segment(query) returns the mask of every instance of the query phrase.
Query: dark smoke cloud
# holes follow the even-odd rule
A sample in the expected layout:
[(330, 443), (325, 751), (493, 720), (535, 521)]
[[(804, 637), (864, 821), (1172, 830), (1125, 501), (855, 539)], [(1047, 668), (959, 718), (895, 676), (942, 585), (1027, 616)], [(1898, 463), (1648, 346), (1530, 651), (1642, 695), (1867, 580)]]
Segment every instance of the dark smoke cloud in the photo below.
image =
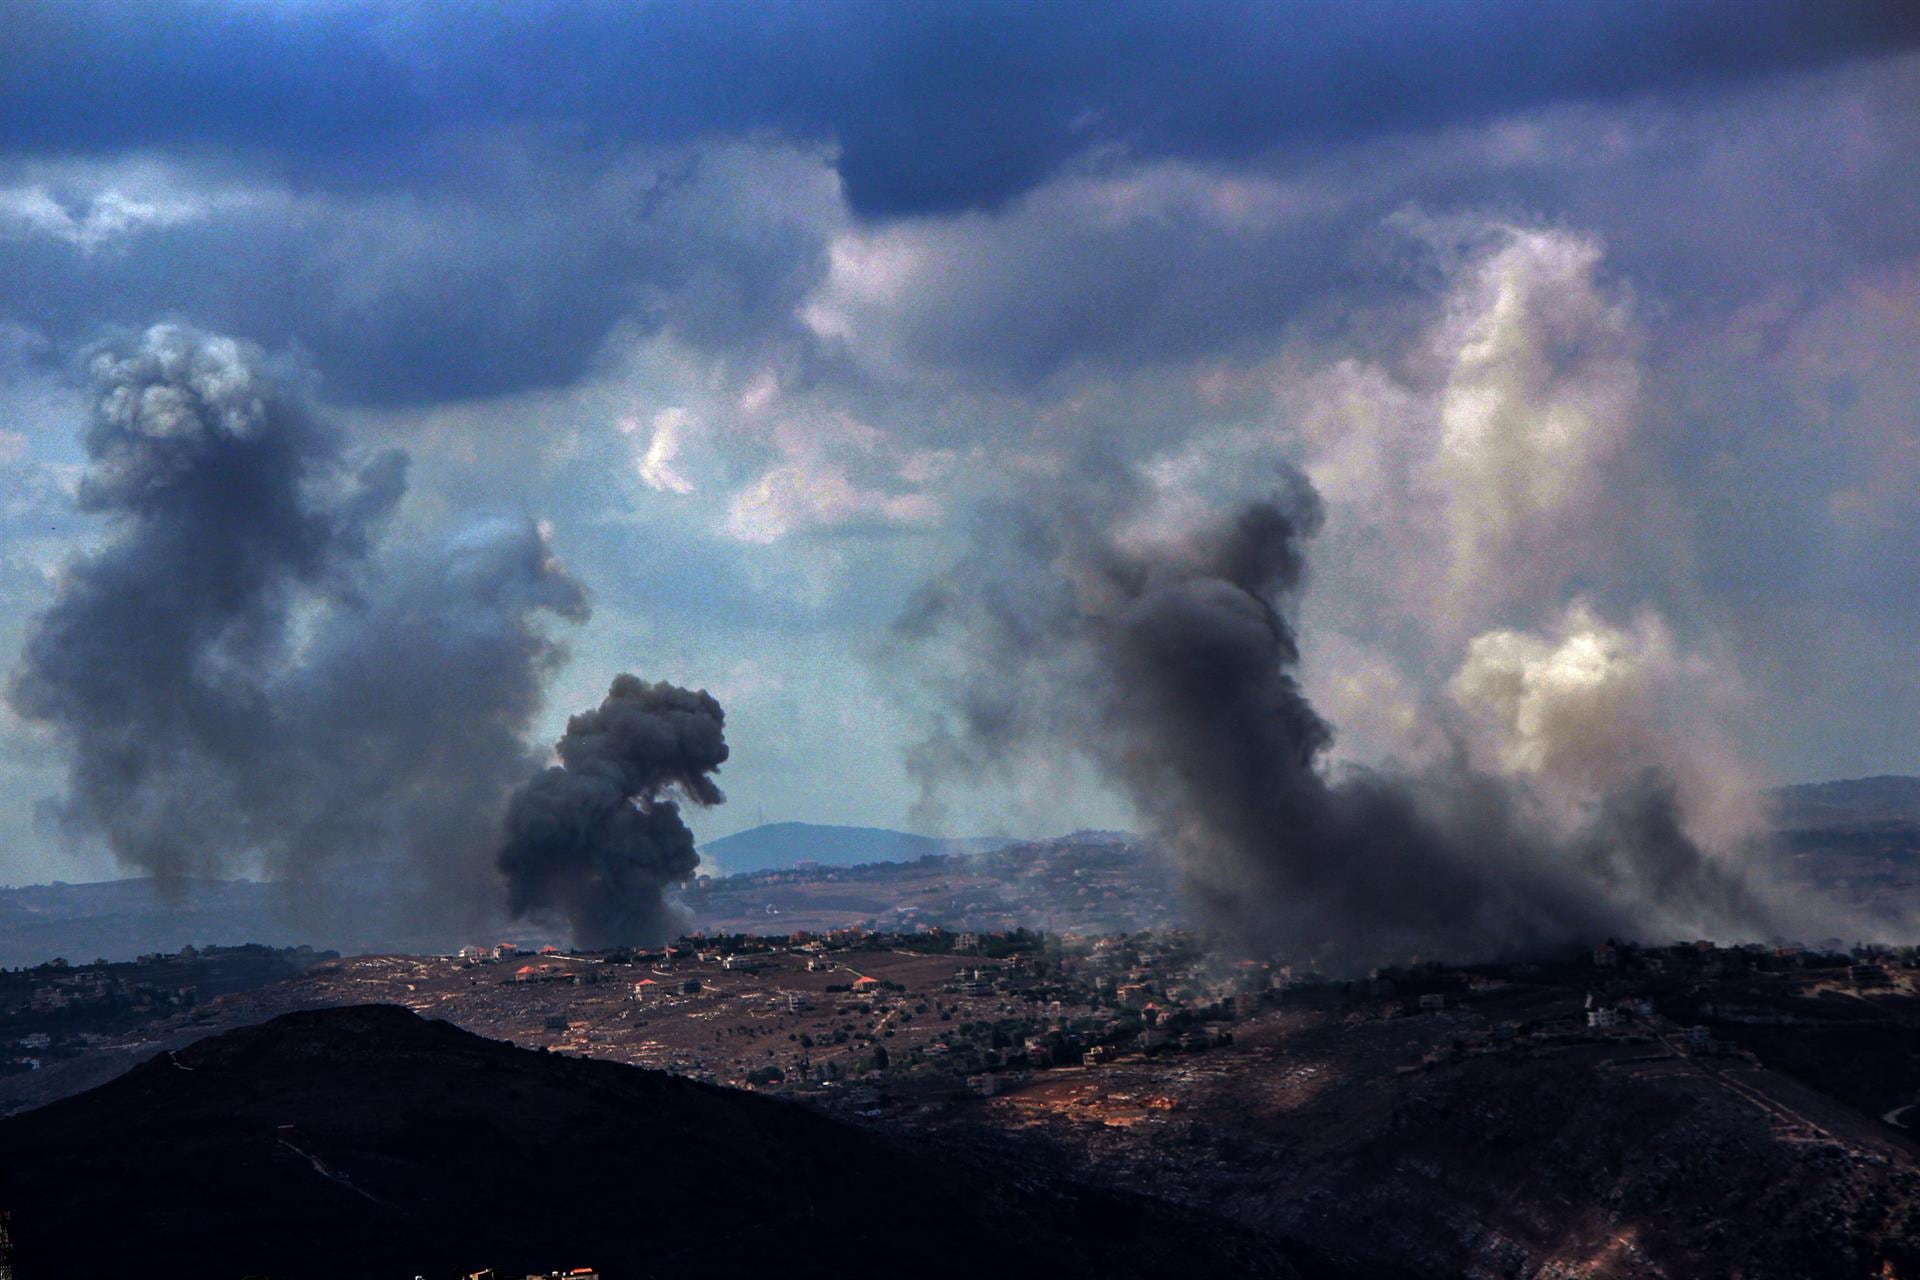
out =
[(699, 862), (693, 839), (670, 792), (703, 806), (719, 804), (725, 798), (710, 776), (728, 758), (722, 707), (711, 695), (621, 674), (599, 707), (573, 716), (557, 746), (560, 764), (541, 771), (514, 795), (507, 814), (507, 838), (497, 863), (508, 879), (511, 911), (516, 915), (558, 916), (570, 924), (576, 944), (594, 948), (658, 942), (674, 935), (680, 926), (664, 896), (667, 887), (685, 883)]
[(900, 636), (949, 709), (941, 726), (910, 762), (926, 783), (1016, 769), (1035, 752), (1078, 752), (1121, 789), (1175, 859), (1198, 906), (1240, 945), (1316, 957), (1342, 967), (1411, 956), (1517, 954), (1586, 937), (1651, 936), (1712, 926), (1750, 934), (1770, 929), (1769, 913), (1754, 893), (1687, 839), (1671, 784), (1656, 772), (1613, 790), (1569, 837), (1518, 784), (1455, 764), (1418, 773), (1363, 773), (1335, 782), (1324, 765), (1334, 732), (1309, 703), (1293, 675), (1300, 654), (1286, 607), (1305, 581), (1304, 545), (1320, 525), (1320, 503), (1302, 476), (1283, 474), (1274, 494), (1178, 536), (1148, 532), (1143, 497), (1127, 475), (1112, 470), (1069, 491), (985, 514), (971, 555), (928, 586), (899, 625)]
[[(124, 863), (166, 880), (254, 871), (301, 884), (288, 898), (309, 918), (375, 935), (401, 921), (422, 942), (498, 914), (498, 883), (487, 862), (507, 794), (537, 761), (523, 743), (545, 679), (562, 652), (537, 624), (542, 613), (578, 621), (587, 615), (585, 591), (555, 562), (539, 531), (526, 519), (477, 520), (424, 548), (382, 551), (380, 528), (406, 491), (407, 456), (392, 450), (353, 466), (341, 439), (251, 347), (182, 327), (162, 326), (93, 359), (95, 391), (79, 505), (109, 522), (105, 545), (69, 565), (53, 605), (33, 623), (9, 696), (19, 714), (50, 726), (69, 758), (68, 790), (57, 812), (74, 837), (102, 839)], [(363, 896), (384, 900), (392, 917), (367, 916)]]

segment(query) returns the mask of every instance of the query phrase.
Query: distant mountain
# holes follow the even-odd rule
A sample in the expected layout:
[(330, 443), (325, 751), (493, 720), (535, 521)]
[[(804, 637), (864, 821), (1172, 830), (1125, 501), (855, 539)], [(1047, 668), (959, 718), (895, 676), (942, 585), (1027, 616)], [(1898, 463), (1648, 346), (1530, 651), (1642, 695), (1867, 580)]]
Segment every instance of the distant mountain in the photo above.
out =
[[(60, 955), (74, 962), (131, 959), (142, 953), (175, 951), (187, 943), (231, 945), (250, 942), (274, 946), (306, 945), (344, 951), (443, 951), (465, 943), (492, 939), (442, 936), (405, 914), (399, 900), (385, 898), (373, 888), (295, 886), (287, 883), (200, 879), (182, 882), (169, 894), (150, 878), (81, 883), (65, 882), (0, 889), (0, 967), (32, 966)], [(525, 926), (508, 931), (504, 922), (495, 927), (500, 937), (530, 938)]]
[(847, 866), (883, 862), (909, 862), (930, 854), (989, 851), (1019, 842), (1010, 838), (948, 838), (927, 836), (877, 828), (784, 822), (761, 825), (701, 845), (702, 871), (711, 874), (737, 874), (782, 869), (808, 860), (826, 866)]
[(274, 910), (279, 900), (274, 886), (247, 881), (195, 880), (183, 882), (177, 895), (164, 895), (150, 878), (75, 884), (63, 883), (0, 889), (0, 966), (36, 965), (59, 955), (80, 963), (99, 957), (122, 961), (146, 952), (174, 951), (186, 944), (258, 942), (271, 945), (325, 945), (327, 941), (291, 924)]
[(1199, 1211), (1063, 1181), (1024, 1157), (947, 1149), (858, 1129), (800, 1106), (641, 1069), (514, 1048), (390, 1006), (372, 1005), (293, 1014), (160, 1055), (100, 1088), (0, 1122), (0, 1203), (11, 1210), (18, 1274), (38, 1280), (282, 1277), (286, 1280), (462, 1274), (491, 1266), (510, 1276), (590, 1265), (619, 1280), (686, 1275), (836, 1277), (878, 1269), (936, 1278), (1019, 1274), (1071, 1278), (1183, 1275), (1295, 1276), (1271, 1245)]
[(1772, 792), (1775, 817), (1779, 825), (1793, 827), (1837, 825), (1857, 822), (1920, 821), (1920, 777), (1888, 775), (1781, 787)]

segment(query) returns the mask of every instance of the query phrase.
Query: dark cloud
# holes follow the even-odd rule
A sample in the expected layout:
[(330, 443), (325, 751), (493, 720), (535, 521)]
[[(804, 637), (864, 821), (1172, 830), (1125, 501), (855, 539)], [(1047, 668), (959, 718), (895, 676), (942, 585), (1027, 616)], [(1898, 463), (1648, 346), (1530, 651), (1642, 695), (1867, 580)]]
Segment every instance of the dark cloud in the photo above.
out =
[(8, 46), (0, 64), (0, 149), (43, 152), (205, 147), (254, 151), (306, 181), (353, 187), (467, 180), (447, 141), (475, 128), (557, 129), (589, 148), (624, 138), (666, 142), (758, 130), (838, 143), (852, 204), (864, 215), (903, 215), (992, 206), (1033, 186), (1092, 143), (1119, 143), (1142, 153), (1237, 158), (1288, 145), (1431, 127), (1553, 101), (1675, 89), (1893, 50), (1920, 42), (1920, 13), (1902, 0), (1856, 0), (1813, 7), (1781, 0), (1585, 5), (1503, 0), (1463, 7), (1404, 0), (1361, 6), (1279, 3), (1028, 5), (1005, 0), (967, 5), (849, 0), (713, 8), (698, 4), (525, 4), (475, 20), (458, 8), (331, 6), (289, 11), (216, 3), (69, 5), (46, 0), (10, 8)]
[(325, 394), (334, 402), (413, 406), (571, 384), (588, 371), (606, 335), (623, 319), (647, 331), (669, 326), (685, 339), (717, 348), (745, 346), (791, 326), (791, 315), (824, 266), (825, 216), (839, 216), (838, 190), (819, 156), (742, 144), (692, 152), (573, 155), (552, 139), (486, 138), (461, 144), (461, 173), (484, 175), (469, 188), (305, 193), (210, 164), (109, 162), (42, 169), (0, 166), (0, 186), (35, 192), (83, 227), (121, 199), (168, 212), (130, 217), (93, 243), (8, 222), (0, 203), (0, 273), (21, 284), (0, 311), (66, 347), (90, 340), (101, 327), (157, 315), (179, 315), (277, 347), (298, 344), (326, 374)]
[(1319, 502), (1303, 478), (1284, 472), (1273, 494), (1176, 533), (1153, 528), (1148, 504), (1124, 471), (1101, 467), (1094, 477), (984, 515), (972, 553), (928, 588), (900, 625), (901, 640), (949, 712), (914, 760), (926, 782), (1015, 772), (1038, 754), (1079, 754), (1122, 791), (1170, 851), (1208, 917), (1240, 943), (1351, 966), (1418, 955), (1508, 955), (1610, 934), (1663, 938), (1669, 930), (1708, 927), (1748, 934), (1771, 929), (1771, 913), (1737, 875), (1708, 858), (1685, 834), (1673, 784), (1653, 771), (1616, 786), (1570, 830), (1558, 828), (1522, 785), (1454, 764), (1415, 774), (1377, 772), (1331, 781), (1324, 763), (1334, 732), (1308, 702), (1294, 676), (1299, 654), (1288, 610), (1305, 577), (1305, 543), (1321, 522)]
[(506, 818), (506, 840), (497, 861), (509, 884), (510, 908), (516, 916), (558, 917), (567, 923), (577, 944), (593, 948), (661, 942), (677, 934), (682, 926), (665, 899), (666, 888), (687, 882), (699, 862), (694, 840), (670, 794), (677, 793), (700, 806), (718, 805), (725, 798), (710, 776), (728, 757), (722, 708), (711, 695), (621, 674), (599, 707), (571, 717), (557, 748), (560, 764), (541, 771), (514, 794)]
[(587, 600), (525, 519), (473, 522), (420, 549), (382, 550), (378, 534), (406, 490), (407, 456), (394, 450), (359, 461), (253, 348), (170, 325), (96, 355), (81, 508), (108, 521), (105, 545), (69, 564), (53, 604), (32, 623), (9, 697), (18, 714), (48, 726), (68, 758), (68, 790), (58, 810), (75, 837), (102, 840), (123, 863), (171, 882), (198, 875), (258, 872), (306, 884), (294, 905), (323, 920), (332, 904), (327, 885), (386, 895), (393, 919), (352, 921), (354, 938), (399, 926), (407, 940), (445, 942), (454, 929), (497, 914), (499, 887), (488, 861), (507, 793), (534, 763), (523, 739), (560, 649), (535, 622), (543, 614), (583, 620)]

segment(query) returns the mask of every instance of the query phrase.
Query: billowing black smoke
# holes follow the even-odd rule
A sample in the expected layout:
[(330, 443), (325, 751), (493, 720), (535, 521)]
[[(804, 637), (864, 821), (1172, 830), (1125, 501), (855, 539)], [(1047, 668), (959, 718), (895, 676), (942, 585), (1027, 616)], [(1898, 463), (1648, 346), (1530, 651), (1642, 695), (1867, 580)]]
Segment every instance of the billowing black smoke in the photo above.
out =
[(578, 945), (595, 948), (660, 942), (680, 931), (665, 895), (667, 887), (685, 883), (699, 863), (693, 840), (670, 793), (706, 807), (725, 799), (710, 775), (728, 758), (722, 707), (711, 695), (621, 674), (599, 707), (573, 716), (557, 746), (560, 765), (542, 770), (515, 793), (507, 812), (507, 835), (497, 863), (508, 880), (511, 911), (517, 916), (556, 917), (567, 922)]
[(163, 880), (251, 871), (302, 884), (289, 901), (323, 923), (359, 915), (327, 887), (381, 897), (418, 940), (445, 939), (461, 926), (497, 916), (499, 884), (489, 862), (506, 796), (537, 762), (524, 738), (560, 649), (536, 623), (542, 613), (578, 621), (588, 614), (584, 590), (557, 564), (533, 522), (516, 518), (470, 521), (440, 539), (384, 551), (381, 535), (406, 489), (407, 455), (391, 450), (355, 464), (341, 439), (251, 347), (179, 326), (161, 326), (96, 357), (80, 507), (108, 521), (104, 544), (68, 565), (53, 605), (33, 623), (8, 696), (19, 714), (48, 726), (66, 753), (70, 780), (58, 813), (75, 837), (102, 840), (125, 862)]
[(1695, 847), (1681, 829), (1672, 788), (1656, 773), (1611, 794), (1572, 838), (1543, 822), (1523, 789), (1459, 765), (1413, 775), (1372, 773), (1332, 782), (1323, 765), (1334, 734), (1305, 698), (1293, 674), (1299, 655), (1286, 607), (1304, 580), (1304, 544), (1320, 524), (1320, 503), (1302, 476), (1283, 474), (1274, 494), (1177, 536), (1147, 530), (1141, 496), (1127, 473), (1113, 469), (1072, 489), (984, 514), (969, 555), (923, 591), (898, 631), (948, 712), (910, 763), (930, 786), (950, 775), (1014, 770), (1033, 753), (1079, 752), (1121, 789), (1170, 851), (1210, 920), (1241, 942), (1350, 965), (1416, 955), (1511, 954), (1577, 938), (1719, 925), (1749, 931), (1765, 928), (1768, 913), (1740, 882)]

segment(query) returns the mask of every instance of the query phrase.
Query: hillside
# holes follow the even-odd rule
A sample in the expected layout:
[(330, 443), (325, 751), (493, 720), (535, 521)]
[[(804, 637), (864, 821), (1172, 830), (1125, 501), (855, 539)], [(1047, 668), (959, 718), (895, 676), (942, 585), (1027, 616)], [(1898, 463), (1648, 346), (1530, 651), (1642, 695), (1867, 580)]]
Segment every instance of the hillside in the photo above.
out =
[(1890, 775), (1779, 787), (1772, 792), (1774, 812), (1779, 825), (1790, 827), (1897, 821), (1920, 822), (1920, 777)]
[(680, 1274), (843, 1276), (854, 1263), (883, 1261), (919, 1276), (980, 1276), (1018, 1261), (1021, 1273), (1089, 1277), (1204, 1273), (1287, 1276), (1294, 1272), (1267, 1246), (1210, 1218), (1136, 1197), (1062, 1183), (1025, 1168), (954, 1156), (860, 1130), (794, 1105), (631, 1067), (518, 1049), (391, 1006), (365, 1005), (286, 1016), (160, 1055), (103, 1088), (0, 1122), (18, 1274), (44, 1280), (130, 1275), (183, 1278), (441, 1276), (492, 1265), (513, 1274), (590, 1264), (621, 1280)]
[(991, 851), (1016, 842), (1009, 838), (953, 838), (926, 836), (878, 828), (781, 822), (753, 827), (701, 845), (704, 872), (741, 874), (785, 868), (807, 860), (825, 866), (848, 866), (886, 862), (908, 862), (932, 854)]

